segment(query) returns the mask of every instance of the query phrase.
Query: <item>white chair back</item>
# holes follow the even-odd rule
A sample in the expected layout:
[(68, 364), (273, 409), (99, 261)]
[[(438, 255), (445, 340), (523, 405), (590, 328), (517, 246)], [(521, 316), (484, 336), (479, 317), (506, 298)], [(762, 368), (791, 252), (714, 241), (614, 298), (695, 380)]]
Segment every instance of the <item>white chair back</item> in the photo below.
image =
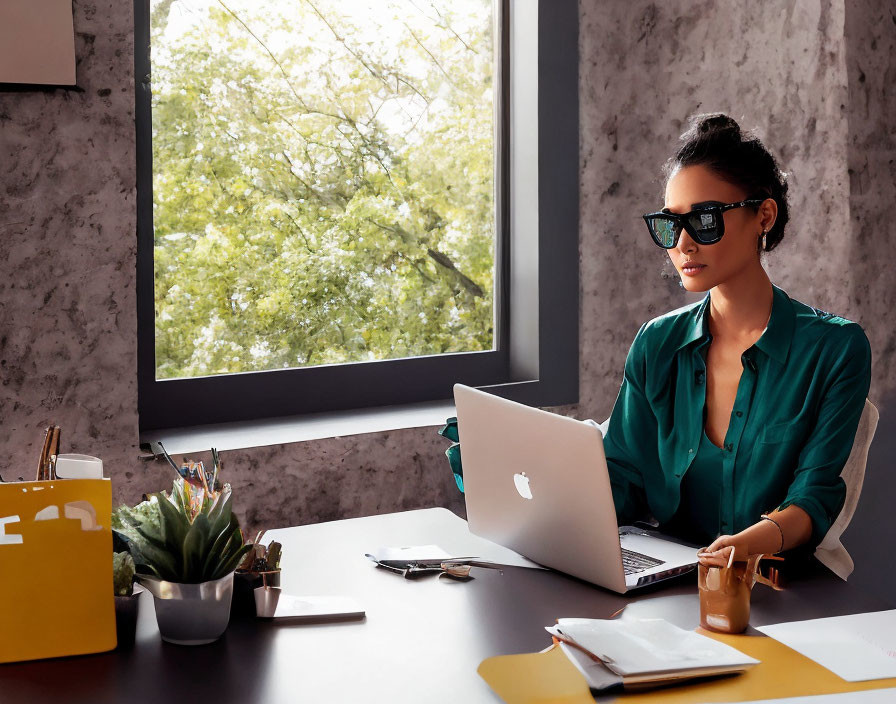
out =
[(879, 421), (879, 412), (871, 402), (866, 400), (851, 452), (840, 476), (846, 484), (846, 498), (841, 512), (815, 551), (815, 556), (832, 571), (844, 580), (854, 571), (854, 563), (840, 539), (853, 517), (861, 494), (869, 449)]

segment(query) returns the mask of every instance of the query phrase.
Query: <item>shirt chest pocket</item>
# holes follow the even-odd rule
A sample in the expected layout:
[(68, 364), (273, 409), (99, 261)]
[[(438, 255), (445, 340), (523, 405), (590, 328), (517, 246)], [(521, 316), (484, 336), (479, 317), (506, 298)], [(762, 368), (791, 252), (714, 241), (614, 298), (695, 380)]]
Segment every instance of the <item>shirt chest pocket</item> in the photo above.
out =
[(804, 419), (795, 419), (772, 424), (765, 427), (761, 432), (759, 436), (759, 442), (762, 444), (775, 444), (785, 442), (803, 442), (808, 422)]

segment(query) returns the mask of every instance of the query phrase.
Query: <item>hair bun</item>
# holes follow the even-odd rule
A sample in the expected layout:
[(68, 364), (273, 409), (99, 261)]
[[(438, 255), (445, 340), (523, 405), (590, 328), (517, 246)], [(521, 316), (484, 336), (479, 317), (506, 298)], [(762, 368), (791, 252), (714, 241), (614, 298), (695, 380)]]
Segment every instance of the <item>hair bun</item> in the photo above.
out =
[(734, 119), (723, 113), (716, 113), (714, 114), (705, 114), (695, 116), (694, 120), (698, 133), (729, 133), (733, 136), (740, 138), (741, 134), (741, 130), (738, 124)]

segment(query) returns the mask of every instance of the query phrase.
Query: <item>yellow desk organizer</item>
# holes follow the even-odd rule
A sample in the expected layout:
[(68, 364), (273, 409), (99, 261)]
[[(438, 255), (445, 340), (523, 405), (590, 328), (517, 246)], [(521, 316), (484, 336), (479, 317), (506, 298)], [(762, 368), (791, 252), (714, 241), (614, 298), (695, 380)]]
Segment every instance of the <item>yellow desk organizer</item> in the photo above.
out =
[(109, 479), (72, 480), (0, 483), (0, 663), (108, 651), (116, 646), (115, 617), (112, 578), (111, 487)]

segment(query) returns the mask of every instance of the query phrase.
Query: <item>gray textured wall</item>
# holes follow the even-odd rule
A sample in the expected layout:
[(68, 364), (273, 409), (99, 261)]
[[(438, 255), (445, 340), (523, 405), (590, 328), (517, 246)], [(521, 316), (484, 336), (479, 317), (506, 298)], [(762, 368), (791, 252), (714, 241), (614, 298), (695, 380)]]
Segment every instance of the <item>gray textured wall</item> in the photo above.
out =
[(137, 469), (135, 234), (135, 203), (133, 45), (132, 13), (129, 4), (110, 0), (100, 3), (75, 2), (77, 77), (80, 92), (59, 90), (0, 93), (0, 377), (0, 426), (3, 430), (0, 474), (32, 478), (42, 441), (42, 429), (52, 420), (62, 425), (64, 450), (96, 454), (108, 460), (120, 496), (126, 485), (125, 472)]
[[(881, 439), (872, 454), (874, 494), (860, 507), (867, 517), (883, 516), (894, 495), (883, 448), (896, 424), (888, 399), (896, 393), (891, 356), (896, 340), (893, 325), (892, 229), (886, 210), (894, 201), (894, 97), (883, 89), (894, 84), (894, 3), (796, 0), (755, 2), (608, 2), (581, 0), (581, 391), (579, 407), (563, 411), (602, 419), (610, 413), (626, 351), (641, 321), (686, 301), (664, 254), (650, 244), (639, 215), (661, 204), (660, 168), (692, 111), (724, 110), (760, 132), (791, 174), (792, 222), (786, 240), (767, 260), (772, 278), (795, 297), (862, 322), (875, 354), (872, 399), (882, 407)], [(132, 11), (130, 2), (75, 0), (79, 91), (0, 92), (0, 427), (3, 431), (0, 473), (15, 476), (33, 473), (42, 429), (52, 420), (63, 425), (65, 450), (102, 455), (114, 483), (116, 499), (130, 501), (171, 481), (166, 467), (138, 461), (136, 397), (134, 90)], [(228, 477), (239, 492), (237, 502), (249, 527), (295, 524), (432, 505), (461, 506), (442, 452), (446, 446), (433, 427), (225, 453)]]
[(771, 278), (794, 297), (863, 322), (866, 311), (852, 302), (849, 284), (853, 273), (838, 260), (852, 249), (844, 233), (849, 229), (846, 124), (843, 108), (847, 98), (843, 2), (644, 2), (604, 3), (583, 1), (581, 23), (581, 131), (582, 411), (603, 419), (611, 409), (627, 347), (642, 321), (687, 302), (666, 254), (652, 244), (639, 215), (662, 208), (661, 165), (673, 150), (691, 112), (725, 111), (762, 136), (790, 176), (792, 218), (784, 242), (766, 259)]
[(869, 335), (875, 360), (871, 397), (881, 409), (880, 424), (869, 454), (863, 491), (855, 518), (843, 541), (857, 564), (852, 580), (891, 601), (896, 577), (896, 563), (881, 556), (880, 548), (894, 543), (893, 507), (896, 503), (896, 480), (892, 471), (896, 452), (896, 387), (893, 355), (896, 348), (896, 329), (893, 310), (896, 305), (896, 272), (893, 265), (892, 247), (896, 242), (896, 229), (892, 213), (896, 198), (896, 93), (896, 1), (852, 0), (846, 6), (845, 28), (848, 93), (844, 109), (847, 123), (848, 202), (850, 223), (845, 233), (851, 247), (844, 263), (853, 273), (850, 279), (851, 305), (864, 313), (861, 319)]

